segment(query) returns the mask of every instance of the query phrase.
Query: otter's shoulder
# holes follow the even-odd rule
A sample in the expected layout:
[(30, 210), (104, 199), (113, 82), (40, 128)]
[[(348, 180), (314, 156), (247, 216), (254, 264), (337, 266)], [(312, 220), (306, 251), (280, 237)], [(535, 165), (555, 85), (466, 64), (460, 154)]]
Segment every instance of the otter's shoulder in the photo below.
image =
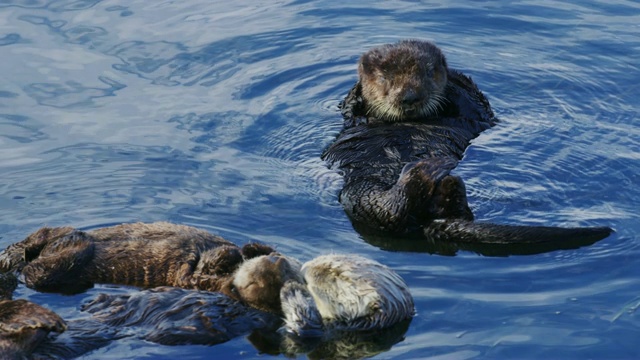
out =
[[(486, 123), (486, 128), (493, 126), (497, 121), (487, 98), (470, 76), (466, 75), (459, 71), (454, 69), (448, 69), (448, 84), (446, 90), (446, 96), (449, 105), (445, 107), (445, 112), (451, 112), (446, 116), (458, 116), (478, 122)], [(449, 106), (453, 105), (453, 109)]]

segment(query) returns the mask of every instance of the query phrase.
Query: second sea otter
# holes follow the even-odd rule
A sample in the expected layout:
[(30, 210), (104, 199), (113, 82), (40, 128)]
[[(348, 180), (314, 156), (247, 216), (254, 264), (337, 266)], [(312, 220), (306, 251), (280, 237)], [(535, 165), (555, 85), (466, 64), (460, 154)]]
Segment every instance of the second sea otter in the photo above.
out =
[(0, 272), (14, 271), (22, 273), (26, 285), (39, 291), (71, 293), (82, 292), (97, 283), (121, 284), (149, 288), (159, 286), (172, 286), (191, 289), (218, 291), (228, 282), (231, 276), (244, 260), (273, 252), (271, 247), (256, 243), (246, 244), (242, 248), (220, 237), (193, 227), (162, 222), (125, 224), (88, 231), (81, 231), (71, 227), (43, 227), (23, 240), (11, 245), (0, 253)]
[(526, 244), (557, 243), (559, 248), (571, 243), (585, 244), (604, 238), (613, 231), (608, 227), (580, 228), (534, 227), (475, 223), (466, 198), (466, 190), (462, 179), (450, 174), (462, 157), (471, 140), (497, 123), (488, 101), (470, 78), (448, 67), (443, 53), (429, 41), (405, 40), (394, 44), (377, 47), (363, 54), (358, 63), (359, 80), (341, 104), (344, 128), (335, 141), (323, 154), (323, 159), (344, 173), (345, 183), (340, 195), (340, 201), (355, 227), (365, 234), (419, 237), (435, 241), (486, 244)]

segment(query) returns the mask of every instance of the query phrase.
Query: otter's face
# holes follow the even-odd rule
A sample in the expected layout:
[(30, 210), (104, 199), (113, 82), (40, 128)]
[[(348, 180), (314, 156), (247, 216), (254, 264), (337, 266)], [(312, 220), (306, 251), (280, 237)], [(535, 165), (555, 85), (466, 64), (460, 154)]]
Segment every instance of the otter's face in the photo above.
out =
[(360, 57), (358, 70), (363, 95), (367, 107), (368, 115), (389, 122), (413, 120), (436, 115), (445, 99), (444, 93), (447, 83), (447, 67), (445, 57), (437, 47), (429, 42), (413, 40), (405, 40), (396, 44), (386, 45), (372, 49)]
[(222, 292), (248, 305), (257, 309), (278, 314), (282, 313), (280, 298), (280, 291), (286, 281), (292, 280), (300, 282), (304, 282), (300, 271), (301, 265), (298, 261), (286, 257), (277, 253), (272, 253), (269, 255), (263, 255), (244, 262), (227, 285), (223, 288)]

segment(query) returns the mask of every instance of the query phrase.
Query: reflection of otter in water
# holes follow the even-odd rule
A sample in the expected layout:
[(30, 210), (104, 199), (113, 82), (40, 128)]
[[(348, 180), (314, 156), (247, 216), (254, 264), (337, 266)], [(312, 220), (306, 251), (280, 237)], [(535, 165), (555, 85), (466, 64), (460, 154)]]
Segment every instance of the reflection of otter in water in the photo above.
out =
[(361, 56), (358, 67), (359, 80), (341, 104), (345, 127), (335, 141), (323, 154), (323, 158), (344, 173), (345, 184), (339, 198), (354, 225), (361, 232), (369, 235), (416, 236), (435, 241), (440, 240), (463, 243), (522, 244), (558, 242), (558, 247), (570, 247), (590, 243), (608, 236), (612, 230), (606, 227), (590, 228), (560, 228), (499, 225), (473, 222), (473, 215), (468, 205), (464, 183), (459, 177), (450, 175), (450, 171), (457, 165), (470, 141), (496, 122), (488, 101), (469, 77), (447, 67), (446, 61), (440, 50), (429, 42), (411, 40), (375, 48)]
[(273, 249), (265, 245), (249, 244), (241, 248), (219, 237), (192, 227), (161, 222), (147, 224), (140, 223), (119, 225), (85, 232), (69, 227), (43, 228), (30, 235), (24, 240), (10, 246), (0, 254), (0, 271), (21, 271), (27, 286), (40, 291), (65, 292), (81, 292), (97, 283), (108, 283), (144, 287), (169, 286), (216, 291), (220, 290), (244, 259), (271, 253)]
[(28, 358), (31, 354), (47, 337), (50, 332), (60, 333), (66, 329), (65, 323), (57, 314), (34, 303), (24, 300), (11, 300), (12, 294), (17, 286), (17, 280), (12, 273), (0, 273), (0, 359), (21, 359)]

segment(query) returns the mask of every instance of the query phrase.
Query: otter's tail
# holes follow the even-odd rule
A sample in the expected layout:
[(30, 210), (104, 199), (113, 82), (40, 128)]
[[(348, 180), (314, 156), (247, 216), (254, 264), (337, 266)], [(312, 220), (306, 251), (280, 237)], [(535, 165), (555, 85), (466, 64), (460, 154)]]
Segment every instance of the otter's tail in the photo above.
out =
[(457, 220), (449, 220), (445, 221), (434, 221), (428, 226), (424, 228), (424, 235), (429, 239), (441, 241), (449, 241), (457, 243), (507, 245), (540, 245), (547, 244), (552, 247), (563, 248), (573, 248), (588, 245), (605, 238), (613, 232), (611, 228), (605, 227), (564, 228), (558, 227), (507, 225)]

